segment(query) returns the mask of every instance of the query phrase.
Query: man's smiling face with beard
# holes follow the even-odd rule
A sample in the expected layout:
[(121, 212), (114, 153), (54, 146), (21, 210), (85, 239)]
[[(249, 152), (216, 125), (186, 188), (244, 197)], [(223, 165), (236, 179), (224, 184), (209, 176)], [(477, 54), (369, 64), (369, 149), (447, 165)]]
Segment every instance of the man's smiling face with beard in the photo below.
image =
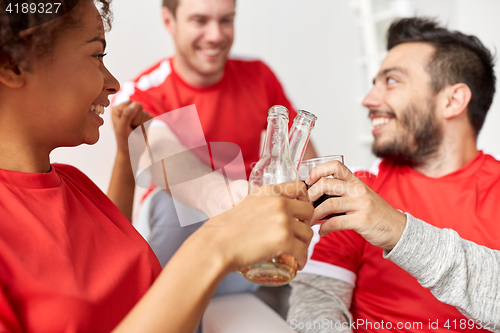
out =
[(391, 49), (382, 64), (379, 72), (374, 80), (374, 86), (363, 102), (363, 106), (369, 108), (369, 116), (372, 121), (374, 141), (372, 151), (376, 156), (413, 166), (423, 164), (427, 158), (436, 153), (442, 141), (443, 136), (441, 127), (436, 115), (436, 95), (432, 89), (430, 76), (427, 72), (426, 67), (434, 52), (434, 47), (429, 44), (412, 42), (401, 44)]

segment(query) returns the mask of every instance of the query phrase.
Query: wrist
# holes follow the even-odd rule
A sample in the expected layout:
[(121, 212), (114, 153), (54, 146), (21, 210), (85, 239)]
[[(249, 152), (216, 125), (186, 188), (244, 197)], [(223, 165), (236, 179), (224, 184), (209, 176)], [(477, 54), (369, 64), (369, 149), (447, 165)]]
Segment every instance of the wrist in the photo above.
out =
[(128, 147), (126, 148), (117, 148), (116, 158), (117, 160), (130, 161), (130, 159)]
[(406, 214), (403, 213), (398, 210), (396, 215), (394, 219), (395, 223), (394, 224), (392, 240), (390, 244), (386, 247), (384, 248), (389, 251), (390, 251), (397, 245), (401, 238), (405, 230), (407, 223), (407, 218)]
[(196, 256), (200, 261), (208, 265), (213, 269), (215, 273), (223, 277), (235, 270), (234, 269), (232, 263), (234, 261), (231, 256), (231, 251), (229, 251), (224, 240), (224, 225), (222, 225), (217, 222), (217, 218), (213, 218), (205, 222), (203, 226), (198, 229), (192, 236), (188, 238), (190, 245), (194, 252), (199, 253)]

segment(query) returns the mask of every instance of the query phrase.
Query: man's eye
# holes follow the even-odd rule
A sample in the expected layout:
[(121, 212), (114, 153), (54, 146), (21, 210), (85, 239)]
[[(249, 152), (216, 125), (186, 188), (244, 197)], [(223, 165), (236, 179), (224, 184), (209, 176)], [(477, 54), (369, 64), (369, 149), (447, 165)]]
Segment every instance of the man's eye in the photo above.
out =
[(388, 79), (387, 77), (387, 84), (394, 84), (398, 82), (393, 78), (389, 77)]
[(102, 64), (103, 62), (103, 58), (108, 54), (98, 54), (93, 56), (100, 61)]
[(206, 20), (204, 19), (195, 19), (195, 23), (201, 25), (205, 24), (206, 22)]

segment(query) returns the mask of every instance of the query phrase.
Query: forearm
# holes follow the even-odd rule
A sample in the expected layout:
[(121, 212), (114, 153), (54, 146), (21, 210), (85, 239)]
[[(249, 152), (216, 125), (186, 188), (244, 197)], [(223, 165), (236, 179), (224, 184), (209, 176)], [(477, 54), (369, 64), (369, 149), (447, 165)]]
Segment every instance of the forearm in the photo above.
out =
[(107, 194), (111, 201), (116, 205), (126, 218), (130, 221), (132, 220), (132, 215), (135, 187), (135, 183), (130, 160), (128, 154), (119, 152), (116, 156), (115, 161)]
[(156, 122), (150, 128), (148, 134), (148, 138), (152, 155), (154, 159), (154, 164), (150, 168), (151, 160), (148, 153), (141, 162), (142, 168), (144, 169), (148, 168), (155, 183), (160, 187), (165, 190), (175, 199), (190, 207), (194, 208), (212, 217), (213, 206), (217, 204), (216, 196), (223, 191), (227, 192), (225, 177), (221, 174), (213, 171), (211, 165), (206, 165), (201, 161), (199, 156), (204, 156), (206, 161), (210, 162), (209, 151), (207, 146), (196, 148), (197, 154), (183, 146), (168, 127), (162, 123)]
[[(199, 208), (200, 204), (199, 199), (207, 196), (211, 185), (219, 180), (223, 180), (222, 175), (213, 172), (211, 168), (203, 164), (193, 153), (186, 151), (181, 156), (177, 155), (175, 161), (166, 163), (161, 161), (157, 162), (149, 169), (154, 182), (158, 186), (165, 190), (172, 196), (172, 191), (171, 186), (182, 184), (182, 186), (176, 186), (174, 190), (176, 199), (193, 208)], [(168, 143), (164, 142), (163, 145), (171, 145)]]
[[(154, 284), (116, 329), (118, 333), (133, 332), (192, 332), (198, 323), (207, 305), (217, 286), (227, 274), (269, 259), (282, 253), (290, 254), (297, 259), (299, 267), (303, 267), (307, 257), (307, 247), (312, 237), (312, 230), (301, 220), (307, 220), (312, 214), (313, 206), (305, 201), (306, 186), (302, 183), (297, 182), (280, 185), (264, 186), (262, 191), (250, 195), (236, 207), (206, 222), (192, 235), (186, 240), (164, 269)], [(286, 185), (289, 189), (288, 192), (283, 191)], [(284, 193), (280, 197), (274, 193)], [(264, 225), (266, 232), (261, 232)]]
[(407, 214), (408, 220), (407, 226), (400, 240), (394, 248), (386, 257), (416, 277), (420, 284), (429, 289), (438, 300), (457, 307), (462, 313), (482, 324), (488, 329), (500, 332), (500, 252), (489, 249), (463, 239), (453, 230), (436, 228)]
[[(316, 333), (329, 332), (352, 332), (349, 328), (349, 322), (352, 318), (349, 311), (352, 295), (353, 287), (345, 282), (321, 276), (301, 273), (291, 282), (292, 290), (290, 298), (290, 307), (287, 318), (290, 327), (298, 332)], [(308, 329), (308, 322), (309, 324), (314, 329)]]
[(203, 313), (218, 285), (229, 271), (221, 251), (216, 247), (217, 243), (212, 241), (213, 237), (205, 229), (193, 234), (183, 245), (171, 259), (157, 280), (146, 294), (114, 331), (115, 333), (136, 332), (142, 332), (146, 333), (155, 332), (192, 333), (197, 326)]

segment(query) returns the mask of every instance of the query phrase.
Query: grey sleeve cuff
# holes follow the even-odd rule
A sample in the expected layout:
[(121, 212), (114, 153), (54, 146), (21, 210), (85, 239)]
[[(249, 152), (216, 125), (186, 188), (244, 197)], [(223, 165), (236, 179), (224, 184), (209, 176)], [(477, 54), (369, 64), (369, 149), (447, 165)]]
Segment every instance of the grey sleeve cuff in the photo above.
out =
[(428, 254), (442, 252), (447, 250), (446, 242), (442, 242), (443, 234), (444, 230), (435, 227), (413, 217), (412, 215), (405, 213), (407, 217), (407, 223), (403, 233), (400, 239), (394, 248), (390, 251), (384, 250), (384, 258), (388, 259), (418, 278), (415, 274), (418, 275), (419, 271), (429, 269), (429, 264), (439, 264), (439, 262), (435, 262), (436, 256)]

